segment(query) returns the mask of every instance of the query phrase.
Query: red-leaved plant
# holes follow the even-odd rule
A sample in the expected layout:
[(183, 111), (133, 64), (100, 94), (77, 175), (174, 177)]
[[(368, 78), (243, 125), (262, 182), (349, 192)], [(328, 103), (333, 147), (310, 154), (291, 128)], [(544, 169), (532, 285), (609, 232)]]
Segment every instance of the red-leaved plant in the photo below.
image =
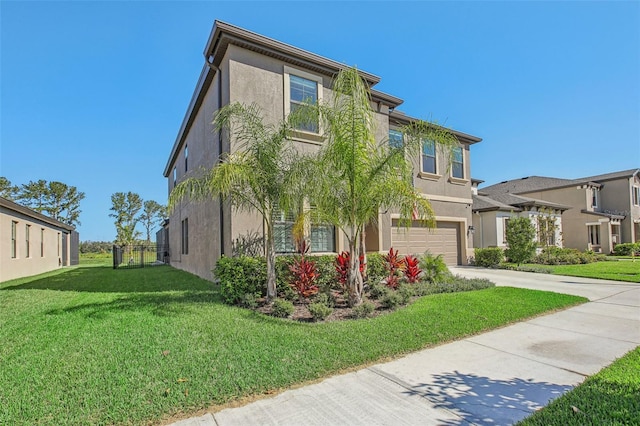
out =
[(419, 260), (417, 257), (410, 255), (406, 255), (404, 258), (404, 266), (403, 270), (405, 279), (410, 283), (414, 283), (417, 282), (422, 271), (419, 267)]
[[(350, 253), (346, 251), (342, 251), (338, 256), (337, 254), (334, 264), (336, 271), (338, 275), (338, 280), (342, 287), (346, 288), (350, 257)], [(364, 267), (364, 256), (361, 254), (359, 257), (360, 262), (359, 265), (359, 270), (362, 275)]]
[(294, 259), (293, 264), (289, 265), (289, 269), (293, 275), (293, 279), (291, 285), (298, 293), (300, 299), (309, 297), (318, 293), (319, 289), (315, 283), (319, 275), (315, 262), (309, 260), (304, 256), (308, 253), (310, 246), (303, 240), (298, 246), (300, 257)]
[(399, 274), (404, 265), (403, 261), (398, 254), (398, 250), (394, 251), (392, 247), (391, 247), (388, 254), (384, 255), (383, 258), (386, 262), (385, 267), (389, 274), (386, 280), (386, 285), (389, 287), (394, 289), (398, 287), (399, 283)]

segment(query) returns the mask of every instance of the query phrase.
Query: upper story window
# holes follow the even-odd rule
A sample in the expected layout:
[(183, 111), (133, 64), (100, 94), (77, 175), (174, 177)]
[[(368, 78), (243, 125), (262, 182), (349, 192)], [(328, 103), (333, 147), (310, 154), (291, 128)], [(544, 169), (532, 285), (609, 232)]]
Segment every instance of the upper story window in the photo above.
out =
[(632, 188), (633, 194), (632, 192), (633, 200), (633, 204), (636, 205), (640, 205), (640, 187), (633, 186), (635, 187)]
[(185, 145), (184, 152), (184, 163), (185, 173), (187, 172), (188, 168), (188, 147), (189, 146)]
[(404, 144), (403, 141), (403, 133), (397, 130), (391, 129), (389, 131), (389, 147), (392, 148), (402, 148)]
[(424, 140), (422, 143), (422, 153), (421, 168), (422, 172), (427, 173), (436, 174), (436, 155), (435, 142), (431, 140)]
[[(317, 76), (300, 70), (285, 66), (284, 68), (285, 116), (286, 116), (300, 108), (305, 104), (314, 104), (322, 100), (322, 77)], [(318, 118), (312, 119), (308, 121), (297, 125), (297, 129), (303, 132), (317, 135), (321, 133)]]
[(452, 177), (464, 179), (464, 152), (461, 146), (453, 148), (452, 169)]
[(41, 257), (44, 257), (44, 237), (45, 229), (43, 228), (41, 228), (40, 237), (40, 253)]
[(174, 167), (173, 172), (173, 187), (175, 187), (177, 183), (177, 167)]
[(599, 190), (596, 188), (592, 188), (592, 197), (591, 204), (594, 209), (599, 207)]

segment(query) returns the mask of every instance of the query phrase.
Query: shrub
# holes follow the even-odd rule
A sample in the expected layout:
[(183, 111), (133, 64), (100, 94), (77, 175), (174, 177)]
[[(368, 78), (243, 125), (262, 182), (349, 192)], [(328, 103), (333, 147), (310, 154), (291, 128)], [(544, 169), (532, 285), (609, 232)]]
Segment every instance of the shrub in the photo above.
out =
[(374, 283), (369, 285), (369, 296), (372, 298), (377, 300), (383, 297), (390, 291), (389, 288), (384, 285), (380, 283)]
[(506, 228), (506, 238), (508, 247), (505, 251), (505, 255), (510, 261), (519, 265), (528, 261), (534, 257), (537, 245), (534, 240), (535, 234), (535, 229), (530, 219), (526, 217), (515, 217), (510, 219)]
[[(336, 272), (338, 276), (338, 281), (343, 288), (346, 288), (350, 258), (350, 253), (348, 252), (344, 251), (337, 255), (334, 263)], [(364, 256), (361, 254), (359, 258), (359, 269), (361, 274), (363, 273), (364, 265)]]
[(221, 296), (224, 302), (230, 304), (236, 304), (247, 294), (251, 294), (266, 295), (266, 263), (264, 258), (257, 258), (240, 256), (235, 258), (227, 257), (221, 257), (217, 262), (214, 271), (215, 277), (219, 280)]
[(290, 317), (293, 313), (295, 309), (293, 303), (287, 300), (281, 299), (275, 299), (273, 302), (271, 311), (272, 315), (281, 318), (285, 318)]
[(311, 303), (308, 308), (312, 316), (315, 321), (321, 321), (327, 318), (333, 311), (333, 309), (322, 303)]
[(253, 310), (257, 308), (258, 306), (258, 300), (259, 294), (247, 293), (240, 297), (239, 305), (242, 307)]
[(442, 255), (434, 256), (427, 250), (421, 257), (420, 262), (420, 266), (422, 269), (423, 275), (423, 279), (430, 283), (441, 281), (450, 275), (450, 271), (444, 261)]
[(504, 253), (502, 249), (497, 247), (493, 247), (491, 248), (478, 248), (474, 249), (474, 262), (476, 266), (484, 267), (489, 268), (494, 268), (498, 266), (504, 259)]
[(375, 306), (372, 302), (368, 301), (364, 301), (359, 305), (355, 306), (352, 310), (352, 313), (355, 318), (365, 318), (371, 315), (375, 311)]
[(378, 253), (367, 254), (367, 272), (366, 281), (370, 284), (375, 283), (379, 283), (386, 275), (385, 263), (382, 254)]
[(334, 301), (331, 295), (326, 293), (317, 293), (313, 300), (314, 303), (318, 303), (323, 304), (328, 307), (333, 307), (334, 305)]
[(403, 261), (398, 254), (398, 250), (394, 251), (392, 247), (391, 247), (388, 253), (383, 256), (385, 263), (385, 267), (387, 271), (387, 276), (385, 282), (388, 287), (395, 289), (399, 284), (399, 275), (401, 270), (403, 266)]
[(404, 258), (404, 266), (403, 270), (405, 279), (410, 283), (414, 283), (417, 282), (422, 272), (421, 268), (419, 266), (419, 259), (411, 255), (406, 255)]
[(402, 296), (398, 292), (394, 291), (389, 291), (381, 298), (380, 302), (382, 306), (388, 309), (394, 309), (401, 305), (403, 300)]
[(533, 261), (538, 264), (552, 265), (583, 264), (595, 262), (601, 260), (602, 256), (598, 255), (591, 251), (580, 252), (579, 250), (570, 248), (550, 247), (546, 247), (539, 255), (535, 257)]
[(623, 244), (618, 244), (614, 247), (613, 254), (617, 256), (631, 256), (635, 254), (636, 256), (640, 256), (640, 243), (621, 243)]
[(403, 283), (398, 287), (397, 292), (401, 299), (401, 304), (405, 305), (408, 304), (412, 297), (415, 296), (416, 292), (414, 286), (410, 284), (406, 283)]
[(300, 257), (294, 258), (293, 263), (289, 265), (289, 269), (293, 277), (293, 278), (290, 284), (297, 292), (300, 299), (309, 297), (317, 293), (319, 289), (315, 283), (319, 275), (314, 261), (308, 259), (305, 255), (308, 253), (310, 246), (309, 247), (304, 239), (299, 246)]

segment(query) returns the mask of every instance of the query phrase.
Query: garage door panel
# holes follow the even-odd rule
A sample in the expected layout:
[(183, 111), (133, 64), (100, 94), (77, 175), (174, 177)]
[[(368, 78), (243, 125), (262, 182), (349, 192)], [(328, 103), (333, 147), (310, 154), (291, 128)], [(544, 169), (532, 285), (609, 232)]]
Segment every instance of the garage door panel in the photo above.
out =
[(432, 229), (424, 227), (418, 222), (414, 222), (412, 227), (406, 228), (398, 226), (397, 220), (392, 220), (392, 246), (402, 254), (415, 254), (422, 253), (428, 250), (435, 255), (442, 254), (445, 263), (454, 265), (459, 263), (459, 249), (460, 243), (458, 223), (452, 222), (438, 222), (436, 228)]

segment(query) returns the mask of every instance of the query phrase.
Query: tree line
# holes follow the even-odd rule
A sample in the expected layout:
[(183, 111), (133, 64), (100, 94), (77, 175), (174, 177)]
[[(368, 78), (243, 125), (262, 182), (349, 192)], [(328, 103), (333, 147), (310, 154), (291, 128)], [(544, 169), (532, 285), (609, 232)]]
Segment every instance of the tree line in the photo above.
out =
[(42, 179), (35, 181), (29, 181), (28, 183), (20, 185), (14, 185), (7, 177), (0, 176), (0, 196), (28, 207), (37, 212), (48, 216), (61, 222), (74, 226), (80, 225), (79, 217), (81, 212), (80, 207), (80, 203), (85, 197), (85, 193), (78, 190), (75, 186), (71, 186), (58, 181), (47, 181)]

